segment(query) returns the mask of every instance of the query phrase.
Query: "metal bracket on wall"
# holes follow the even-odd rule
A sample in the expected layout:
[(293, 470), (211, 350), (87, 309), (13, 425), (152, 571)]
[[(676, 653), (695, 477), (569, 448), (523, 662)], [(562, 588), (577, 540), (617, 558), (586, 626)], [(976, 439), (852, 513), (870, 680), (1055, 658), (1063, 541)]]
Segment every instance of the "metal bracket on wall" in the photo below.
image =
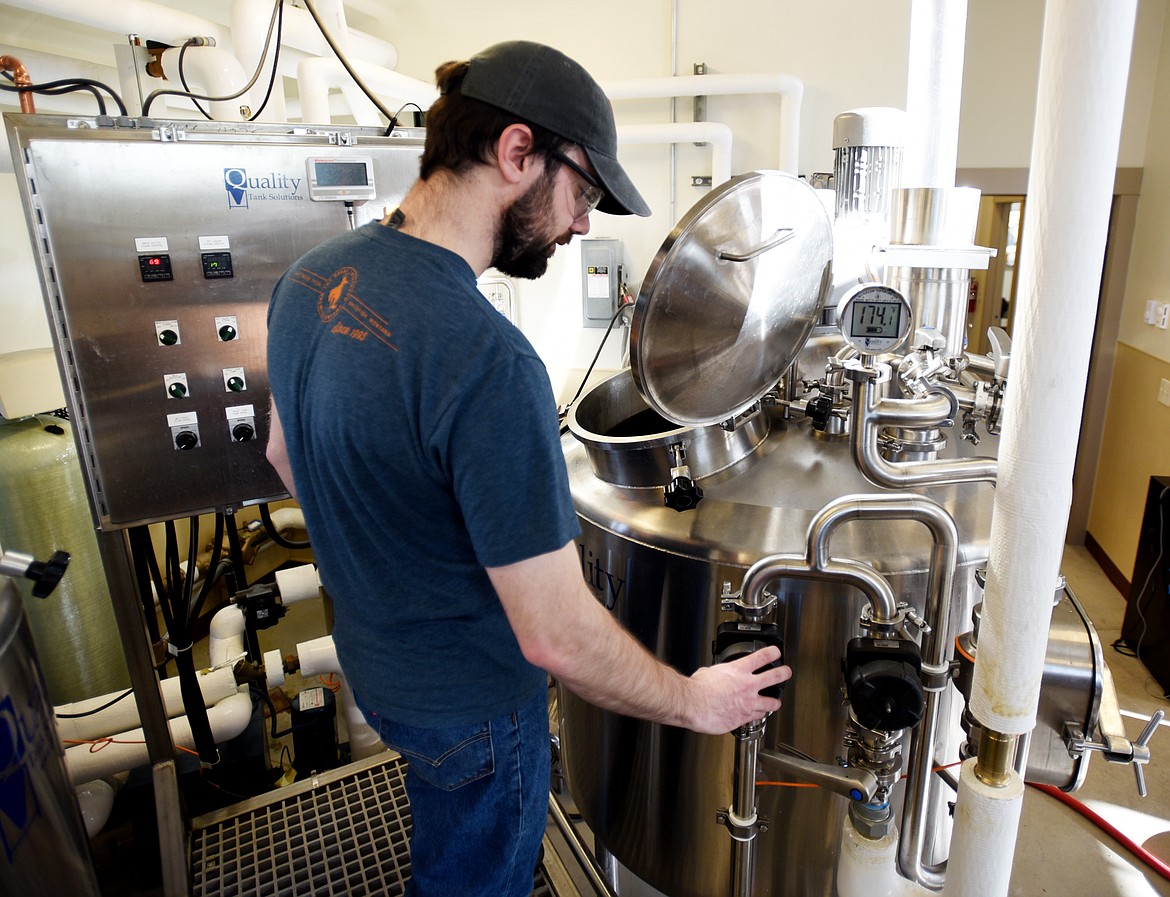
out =
[[(707, 119), (707, 96), (695, 96), (693, 99), (693, 121), (698, 122), (705, 122)], [(706, 63), (695, 63), (693, 66), (693, 75), (703, 75), (707, 74)], [(706, 142), (696, 142), (694, 146), (705, 146)]]

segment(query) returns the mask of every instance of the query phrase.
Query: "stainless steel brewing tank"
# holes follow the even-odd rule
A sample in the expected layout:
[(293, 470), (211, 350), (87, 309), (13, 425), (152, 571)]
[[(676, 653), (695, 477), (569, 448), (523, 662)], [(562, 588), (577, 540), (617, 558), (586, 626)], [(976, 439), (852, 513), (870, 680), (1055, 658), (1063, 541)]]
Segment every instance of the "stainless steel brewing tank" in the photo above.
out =
[[(601, 602), (656, 656), (686, 674), (712, 662), (711, 647), (717, 624), (733, 618), (720, 610), (719, 596), (725, 581), (738, 591), (747, 566), (772, 553), (803, 554), (809, 522), (825, 503), (844, 494), (881, 492), (855, 470), (846, 441), (816, 437), (806, 422), (792, 424), (773, 411), (741, 441), (717, 426), (680, 428), (656, 416), (637, 396), (628, 370), (587, 392), (575, 408), (563, 446), (582, 532), (578, 545), (583, 576)], [(734, 737), (704, 736), (599, 710), (562, 689), (560, 698), (563, 756), (568, 784), (584, 818), (601, 842), (632, 872), (670, 897), (708, 897), (729, 892), (731, 837), (715, 818), (731, 801)], [(864, 604), (861, 594), (845, 586), (790, 580), (780, 583), (776, 621), (782, 628), (787, 662), (795, 669), (780, 711), (768, 722), (764, 747), (788, 745), (824, 763), (843, 755), (845, 715), (840, 662)], [(833, 895), (837, 845), (847, 801), (820, 788), (760, 787), (759, 814), (768, 821), (757, 852), (756, 895)], [(899, 598), (923, 609), (930, 544), (926, 527), (907, 521), (853, 521), (835, 535), (830, 554), (867, 562), (889, 578)], [(948, 641), (968, 626), (974, 599), (974, 569), (985, 563), (993, 490), (986, 483), (922, 490), (954, 514), (960, 537), (960, 562)], [(678, 513), (663, 506), (661, 487), (649, 484), (655, 462), (661, 485), (670, 469), (670, 444), (685, 444), (689, 462), (706, 496), (694, 510)], [(954, 724), (942, 726), (935, 752), (941, 763), (957, 758), (960, 733)], [(957, 692), (948, 688), (942, 718), (954, 720), (958, 714)], [(638, 482), (626, 483), (616, 471), (637, 469)]]

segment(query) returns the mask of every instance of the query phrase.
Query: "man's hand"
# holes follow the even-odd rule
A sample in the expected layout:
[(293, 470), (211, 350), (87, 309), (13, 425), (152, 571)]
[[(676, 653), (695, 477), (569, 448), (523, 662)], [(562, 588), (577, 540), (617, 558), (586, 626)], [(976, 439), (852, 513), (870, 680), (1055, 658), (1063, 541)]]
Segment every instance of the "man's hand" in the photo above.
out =
[(761, 649), (745, 657), (699, 669), (689, 677), (689, 684), (694, 700), (687, 708), (686, 727), (705, 734), (723, 734), (777, 710), (782, 705), (779, 700), (759, 695), (760, 690), (787, 681), (793, 673), (787, 665), (771, 669), (761, 669), (781, 659), (779, 649), (773, 646)]

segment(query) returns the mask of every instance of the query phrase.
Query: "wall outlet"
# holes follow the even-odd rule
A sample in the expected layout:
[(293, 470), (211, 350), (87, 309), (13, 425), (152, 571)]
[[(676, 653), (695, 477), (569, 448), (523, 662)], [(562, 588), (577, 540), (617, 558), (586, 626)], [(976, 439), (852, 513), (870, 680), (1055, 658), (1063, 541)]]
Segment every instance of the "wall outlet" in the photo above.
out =
[(1154, 325), (1156, 321), (1158, 304), (1156, 300), (1152, 299), (1146, 302), (1144, 317), (1144, 322), (1149, 325)]
[(1156, 326), (1161, 329), (1166, 329), (1170, 324), (1170, 303), (1164, 303), (1158, 305), (1157, 311)]
[(1160, 380), (1160, 385), (1158, 395), (1158, 400), (1162, 405), (1170, 406), (1170, 380), (1164, 379), (1164, 378)]

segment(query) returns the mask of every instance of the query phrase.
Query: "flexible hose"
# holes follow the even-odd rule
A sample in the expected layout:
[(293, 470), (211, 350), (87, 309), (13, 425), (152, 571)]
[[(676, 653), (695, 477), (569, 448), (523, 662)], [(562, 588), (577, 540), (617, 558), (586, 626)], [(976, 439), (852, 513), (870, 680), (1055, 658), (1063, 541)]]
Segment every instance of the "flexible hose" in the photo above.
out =
[(1075, 810), (1088, 819), (1120, 843), (1136, 857), (1164, 878), (1170, 881), (1170, 865), (1124, 834), (1120, 830), (1082, 802), (1053, 786), (1045, 784), (1027, 783), (1032, 787), (1047, 794)]

